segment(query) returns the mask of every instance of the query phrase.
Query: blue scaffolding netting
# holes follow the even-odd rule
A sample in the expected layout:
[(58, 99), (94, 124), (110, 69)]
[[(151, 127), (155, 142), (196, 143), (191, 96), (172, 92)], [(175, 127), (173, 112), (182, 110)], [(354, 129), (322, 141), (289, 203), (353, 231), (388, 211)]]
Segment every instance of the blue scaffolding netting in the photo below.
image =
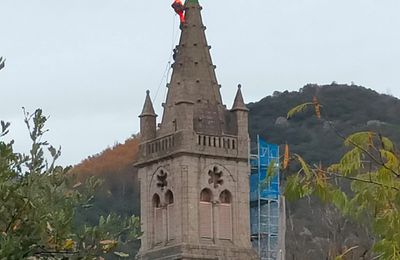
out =
[[(275, 144), (270, 144), (257, 136), (257, 154), (252, 154), (250, 162), (251, 166), (250, 185), (250, 208), (251, 228), (252, 242), (253, 246), (259, 254), (262, 260), (273, 260), (278, 259), (279, 229), (280, 205), (279, 162), (279, 146)], [(268, 173), (268, 169), (272, 169), (272, 171)]]

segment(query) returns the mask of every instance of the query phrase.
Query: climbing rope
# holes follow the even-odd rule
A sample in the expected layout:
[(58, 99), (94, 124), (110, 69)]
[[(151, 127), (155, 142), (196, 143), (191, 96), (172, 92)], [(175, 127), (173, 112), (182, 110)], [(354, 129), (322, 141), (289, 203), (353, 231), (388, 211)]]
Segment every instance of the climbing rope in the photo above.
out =
[[(157, 100), (158, 95), (162, 85), (164, 84), (167, 85), (170, 77), (171, 65), (173, 61), (173, 55), (177, 39), (179, 35), (178, 33), (179, 27), (176, 26), (177, 16), (176, 14), (173, 14), (171, 42), (170, 55), (169, 53), (168, 61), (165, 68), (159, 83), (157, 90), (153, 99), (154, 104)], [(165, 92), (165, 96), (166, 96), (167, 93), (167, 89)]]

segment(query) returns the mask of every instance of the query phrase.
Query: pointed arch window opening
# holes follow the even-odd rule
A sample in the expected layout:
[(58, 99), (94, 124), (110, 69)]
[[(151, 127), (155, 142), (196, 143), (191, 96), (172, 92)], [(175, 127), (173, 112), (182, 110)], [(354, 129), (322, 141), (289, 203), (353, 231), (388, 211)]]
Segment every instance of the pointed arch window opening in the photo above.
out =
[(160, 197), (158, 194), (154, 194), (152, 199), (153, 209), (153, 231), (154, 243), (155, 245), (160, 244), (163, 240), (164, 235), (163, 222), (163, 209), (161, 206), (161, 202)]
[(165, 194), (165, 198), (166, 208), (165, 206), (166, 214), (166, 222), (167, 228), (166, 226), (167, 234), (167, 241), (173, 240), (175, 238), (176, 230), (175, 213), (174, 196), (172, 191), (168, 190)]
[(214, 231), (213, 232), (214, 227), (213, 222), (214, 217), (213, 216), (213, 204), (212, 206), (213, 195), (211, 190), (207, 188), (206, 188), (201, 191), (200, 195), (199, 208), (199, 233), (201, 238), (212, 239)]
[(202, 190), (200, 194), (200, 201), (202, 202), (206, 202), (211, 203), (212, 201), (212, 191), (210, 189), (206, 188)]
[(161, 203), (160, 196), (158, 194), (154, 194), (153, 197), (152, 201), (153, 207), (154, 208), (159, 208), (161, 207)]
[(220, 203), (218, 210), (218, 238), (220, 239), (227, 240), (231, 240), (232, 238), (232, 196), (230, 191), (226, 190), (225, 190), (220, 193), (219, 199)]
[(225, 191), (222, 191), (219, 197), (220, 203), (225, 204), (231, 204), (232, 202), (232, 197), (231, 193), (227, 190), (223, 190)]

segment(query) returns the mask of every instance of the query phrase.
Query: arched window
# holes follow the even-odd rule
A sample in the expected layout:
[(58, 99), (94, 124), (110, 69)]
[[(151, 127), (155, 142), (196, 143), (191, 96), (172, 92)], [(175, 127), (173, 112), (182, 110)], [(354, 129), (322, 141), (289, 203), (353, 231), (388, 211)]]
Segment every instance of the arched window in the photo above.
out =
[(211, 202), (212, 198), (212, 192), (208, 189), (203, 189), (200, 195), (200, 201), (205, 202)]
[(168, 190), (165, 195), (165, 201), (169, 206), (169, 204), (173, 204), (174, 202), (174, 197), (172, 192), (170, 191), (172, 190)]
[(212, 203), (212, 194), (211, 190), (207, 189), (203, 189), (200, 194), (199, 211), (199, 219), (200, 227), (199, 225), (200, 232), (199, 232), (201, 237), (204, 238), (212, 238), (213, 236), (213, 224)]
[(231, 193), (227, 190), (225, 190), (221, 192), (220, 197), (220, 202), (223, 204), (231, 204)]
[(227, 190), (223, 190), (220, 194), (219, 198), (220, 202), (218, 214), (219, 216), (218, 223), (219, 221), (218, 232), (218, 237), (221, 239), (232, 239), (232, 209), (231, 205), (232, 201), (232, 197), (231, 193)]
[(165, 202), (167, 205), (166, 209), (167, 211), (167, 215), (166, 213), (167, 218), (167, 222), (166, 220), (167, 226), (167, 236), (168, 240), (174, 239), (175, 237), (176, 229), (175, 225), (174, 206), (174, 198), (173, 194), (171, 190), (168, 190), (165, 195)]
[(159, 208), (160, 206), (160, 198), (158, 194), (154, 194), (153, 197), (152, 201), (153, 203), (153, 208)]
[(153, 211), (154, 216), (153, 221), (154, 227), (153, 225), (154, 239), (155, 244), (161, 243), (163, 240), (164, 235), (163, 224), (163, 210), (161, 207), (161, 202), (160, 198), (158, 194), (154, 194), (152, 199)]

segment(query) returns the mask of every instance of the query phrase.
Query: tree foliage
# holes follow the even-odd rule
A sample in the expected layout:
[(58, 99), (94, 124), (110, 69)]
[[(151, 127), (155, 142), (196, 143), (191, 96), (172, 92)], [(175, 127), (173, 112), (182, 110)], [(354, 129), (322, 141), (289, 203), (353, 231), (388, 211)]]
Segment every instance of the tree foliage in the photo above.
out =
[(96, 192), (96, 199), (94, 202), (94, 207), (84, 213), (88, 220), (97, 222), (95, 216), (100, 212), (103, 214), (108, 214), (110, 210), (119, 214), (127, 216), (134, 214), (139, 216), (140, 212), (139, 190), (137, 169), (134, 166), (138, 152), (139, 146), (139, 138), (134, 137), (127, 140), (122, 144), (117, 144), (96, 155), (91, 156), (72, 168), (71, 173), (77, 176), (77, 179), (84, 180), (93, 176), (104, 180), (102, 189)]
[[(74, 175), (82, 182), (91, 177), (100, 178), (104, 181), (102, 187), (95, 192), (95, 199), (91, 208), (78, 211), (79, 218), (79, 222), (84, 223), (88, 223), (93, 225), (97, 224), (99, 215), (107, 215), (111, 213), (115, 213), (121, 216), (128, 217), (132, 215), (140, 216), (140, 205), (139, 186), (137, 170), (134, 166), (139, 148), (139, 138), (133, 137), (127, 140), (122, 144), (118, 144), (86, 159), (71, 169), (70, 173)], [(136, 255), (140, 247), (140, 240), (134, 240), (123, 245), (122, 250), (132, 256)]]
[[(345, 137), (331, 125), (338, 136), (342, 138), (346, 151), (339, 161), (326, 167), (319, 165), (309, 165), (299, 154), (294, 154), (291, 158), (298, 163), (299, 169), (297, 173), (289, 177), (286, 184), (285, 195), (290, 199), (297, 199), (312, 195), (319, 197), (322, 201), (334, 204), (344, 216), (350, 217), (365, 225), (372, 230), (375, 239), (374, 250), (380, 259), (400, 259), (400, 154), (391, 140), (376, 132), (369, 131), (357, 132)], [(336, 181), (343, 179), (350, 181), (351, 192), (346, 192)], [(353, 249), (357, 248), (357, 244), (353, 247), (345, 249), (336, 259), (342, 259)], [(302, 110), (292, 111), (291, 116)]]
[[(322, 163), (328, 165), (339, 162), (343, 154), (347, 152), (347, 148), (343, 144), (343, 139), (337, 137), (336, 130), (346, 137), (356, 132), (376, 132), (388, 137), (396, 144), (400, 144), (400, 100), (392, 96), (378, 93), (370, 89), (355, 85), (333, 84), (326, 85), (308, 84), (297, 91), (277, 91), (257, 102), (248, 104), (249, 112), (249, 130), (254, 151), (256, 147), (255, 141), (258, 134), (271, 143), (280, 144), (283, 152), (285, 142), (289, 145), (292, 154), (299, 154), (310, 165)], [(344, 248), (351, 248), (356, 241), (359, 247), (346, 254), (347, 259), (371, 259), (373, 238), (371, 232), (352, 218), (342, 217), (339, 211), (332, 205), (323, 203), (317, 198), (313, 196), (300, 200), (286, 201), (287, 224), (286, 237), (286, 254), (288, 259), (305, 259), (314, 260), (327, 259), (330, 251), (339, 253)], [(310, 103), (304, 111), (287, 120), (287, 112), (302, 103)], [(322, 121), (318, 118), (311, 99), (315, 95), (323, 106), (321, 107)], [(336, 179), (337, 183), (345, 192), (350, 192), (350, 180)], [(281, 184), (285, 185), (288, 174), (286, 170), (282, 176)], [(296, 171), (296, 163), (291, 163), (289, 168), (291, 173)], [(332, 123), (336, 128), (329, 127)]]
[(109, 254), (113, 254), (119, 257), (127, 257), (126, 253), (117, 251), (119, 247), (128, 241), (136, 239), (140, 234), (140, 228), (139, 218), (132, 216), (123, 218), (113, 214), (100, 218), (96, 225), (81, 224), (77, 226), (77, 211), (91, 207), (94, 199), (94, 191), (101, 185), (101, 181), (93, 177), (81, 182), (68, 173), (70, 168), (64, 168), (55, 164), (61, 153), (60, 148), (56, 149), (42, 139), (48, 130), (44, 127), (47, 119), (39, 108), (33, 114), (25, 113), (25, 120), (32, 143), (29, 154), (16, 153), (13, 148), (14, 141), (6, 141), (4, 137), (8, 134), (10, 123), (1, 122), (0, 137), (0, 259), (66, 259), (94, 259)]

